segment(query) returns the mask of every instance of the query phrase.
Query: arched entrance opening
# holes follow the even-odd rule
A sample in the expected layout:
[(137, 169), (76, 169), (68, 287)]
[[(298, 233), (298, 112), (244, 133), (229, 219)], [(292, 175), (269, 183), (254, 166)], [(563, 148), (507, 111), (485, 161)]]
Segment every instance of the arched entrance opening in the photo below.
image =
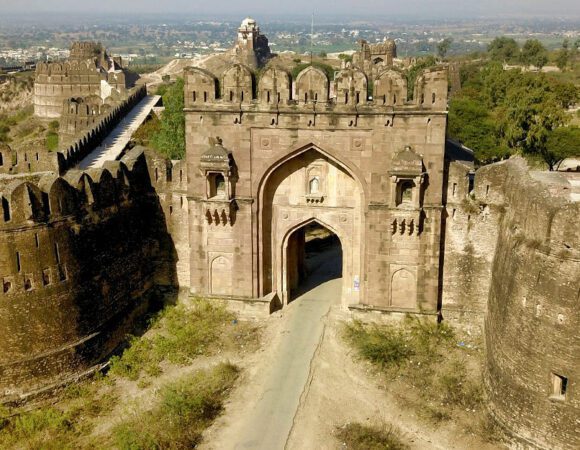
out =
[[(302, 295), (329, 281), (342, 277), (343, 257), (342, 246), (340, 240), (336, 234), (315, 220), (297, 229), (289, 235), (285, 248), (285, 264), (287, 304), (291, 302)], [(340, 292), (336, 293), (340, 299)]]
[[(262, 180), (259, 195), (258, 249), (259, 267), (258, 292), (261, 297), (273, 292), (277, 293), (283, 305), (287, 304), (296, 292), (306, 288), (307, 274), (304, 269), (308, 267), (306, 257), (311, 246), (307, 237), (311, 228), (322, 227), (339, 243), (341, 252), (339, 278), (342, 273), (341, 288), (338, 293), (343, 305), (359, 303), (362, 290), (361, 277), (362, 268), (364, 216), (362, 209), (364, 193), (362, 183), (347, 166), (323, 150), (311, 144), (288, 154), (271, 167)], [(292, 293), (287, 288), (292, 284)], [(287, 264), (288, 258), (293, 264)]]

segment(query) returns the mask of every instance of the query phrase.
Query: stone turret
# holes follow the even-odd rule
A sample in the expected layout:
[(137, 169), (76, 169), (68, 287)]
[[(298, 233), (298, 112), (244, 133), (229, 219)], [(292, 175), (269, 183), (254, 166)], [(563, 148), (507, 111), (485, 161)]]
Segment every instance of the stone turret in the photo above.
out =
[(353, 56), (353, 64), (361, 68), (370, 77), (374, 77), (379, 73), (388, 68), (392, 67), (394, 60), (397, 56), (395, 40), (385, 38), (382, 43), (374, 44), (370, 44), (364, 40), (359, 41), (360, 49)]
[(271, 55), (267, 37), (261, 34), (256, 21), (249, 17), (243, 20), (238, 30), (238, 37), (233, 51), (237, 58), (239, 63), (247, 65), (254, 68), (264, 65)]

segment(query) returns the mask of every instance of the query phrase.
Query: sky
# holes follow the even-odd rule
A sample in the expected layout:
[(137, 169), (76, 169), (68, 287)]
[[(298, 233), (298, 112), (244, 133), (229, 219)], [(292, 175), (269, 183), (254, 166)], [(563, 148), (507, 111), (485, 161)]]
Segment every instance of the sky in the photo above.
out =
[(580, 17), (580, 0), (574, 0), (291, 0), (287, 1), (279, 0), (0, 0), (0, 15), (15, 13), (38, 14), (46, 11), (87, 14), (105, 14), (117, 12), (124, 14), (161, 14), (179, 14), (215, 16), (274, 16), (310, 14), (314, 12), (318, 15), (354, 15), (360, 17), (374, 17), (378, 16), (394, 17), (443, 18), (447, 16), (455, 18), (468, 17), (551, 17), (574, 18)]

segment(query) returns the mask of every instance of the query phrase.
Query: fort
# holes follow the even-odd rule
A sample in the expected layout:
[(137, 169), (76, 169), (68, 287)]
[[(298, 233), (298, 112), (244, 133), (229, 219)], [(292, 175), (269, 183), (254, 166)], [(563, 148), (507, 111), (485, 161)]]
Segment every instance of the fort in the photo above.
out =
[[(112, 62), (100, 45), (74, 44), (70, 61), (37, 68), (36, 114), (62, 118), (61, 131), (74, 143), (58, 153), (16, 155), (7, 147), (0, 147), (0, 394), (2, 402), (19, 401), (98, 368), (116, 348), (152, 287), (177, 288), (224, 303), (246, 317), (263, 317), (291, 302), (303, 272), (306, 229), (314, 223), (337, 236), (342, 248), (342, 309), (357, 317), (417, 315), (450, 322), (484, 336), (486, 348), (485, 387), (492, 415), (517, 447), (574, 449), (580, 446), (576, 420), (580, 412), (578, 354), (580, 252), (578, 174), (535, 172), (519, 157), (474, 170), (473, 153), (446, 137), (448, 69), (439, 67), (425, 70), (415, 81), (412, 98), (408, 98), (407, 81), (392, 63), (397, 49), (390, 41), (375, 46), (362, 42), (360, 52), (331, 77), (316, 66), (307, 66), (295, 78), (271, 55), (255, 21), (246, 18), (231, 52), (222, 57), (234, 57), (234, 64), (213, 65), (220, 71), (193, 66), (185, 70), (186, 159), (172, 162), (140, 146), (97, 169), (79, 171), (75, 166), (115, 114), (120, 115), (144, 92), (133, 90), (122, 105), (108, 106), (97, 88), (117, 77), (116, 90), (128, 89), (121, 72), (100, 70)], [(63, 86), (54, 96), (49, 88), (55, 80)], [(74, 78), (80, 65), (87, 78)]]
[(92, 42), (77, 42), (72, 45), (69, 60), (64, 62), (41, 63), (37, 64), (34, 91), (34, 110), (36, 116), (44, 118), (58, 118), (62, 115), (63, 103), (75, 98), (95, 97), (103, 102), (110, 98), (115, 99), (135, 84), (136, 75), (124, 69), (120, 58), (113, 58), (108, 55), (101, 44)]

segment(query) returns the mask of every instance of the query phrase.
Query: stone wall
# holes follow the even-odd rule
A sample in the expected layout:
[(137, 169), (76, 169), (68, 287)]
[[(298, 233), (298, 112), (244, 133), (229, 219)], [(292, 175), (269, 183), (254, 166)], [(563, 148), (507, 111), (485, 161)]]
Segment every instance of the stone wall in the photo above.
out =
[(505, 204), (505, 214), (498, 220), (499, 226), (493, 236), (481, 235), (481, 239), (498, 239), (491, 269), (491, 280), (485, 330), (487, 356), (486, 385), (493, 415), (514, 439), (517, 444), (525, 448), (575, 449), (579, 447), (578, 420), (580, 413), (579, 381), (580, 377), (580, 341), (577, 333), (580, 328), (579, 300), (580, 272), (580, 230), (578, 223), (580, 203), (570, 201), (570, 186), (556, 174), (535, 174), (529, 172), (523, 160), (512, 160), (488, 167), (492, 203)]
[(445, 224), (442, 282), (442, 303), (441, 310), (443, 319), (452, 321), (478, 334), (482, 334), (484, 315), (486, 311), (491, 279), (491, 268), (496, 249), (498, 227), (505, 211), (502, 192), (509, 165), (503, 164), (481, 167), (474, 175), (472, 165), (459, 161), (451, 161), (448, 168), (446, 195)]
[(66, 140), (61, 146), (59, 151), (52, 152), (43, 147), (35, 145), (12, 150), (7, 144), (0, 144), (0, 174), (29, 174), (39, 172), (51, 172), (62, 174), (74, 167), (86, 156), (98, 146), (108, 134), (112, 131), (131, 109), (137, 105), (146, 95), (146, 86), (130, 89), (126, 97), (89, 121), (82, 117), (75, 123), (75, 118), (69, 115), (67, 123), (75, 130), (74, 134), (75, 138)]
[(70, 170), (64, 178), (51, 174), (40, 174), (0, 178), (0, 274), (0, 398), (4, 401), (17, 400), (29, 394), (66, 381), (90, 369), (107, 357), (122, 341), (131, 321), (133, 311), (141, 308), (143, 295), (154, 285), (176, 286), (176, 251), (166, 226), (164, 214), (157, 195), (151, 186), (145, 156), (137, 150), (129, 153), (121, 162), (112, 161), (104, 168), (83, 172)]
[(190, 290), (190, 252), (189, 229), (189, 215), (187, 193), (187, 166), (185, 160), (175, 160), (171, 161), (148, 149), (136, 148), (132, 151), (144, 151), (146, 156), (150, 179), (159, 199), (159, 203), (165, 219), (167, 230), (171, 235), (175, 251), (177, 284), (181, 287)]

